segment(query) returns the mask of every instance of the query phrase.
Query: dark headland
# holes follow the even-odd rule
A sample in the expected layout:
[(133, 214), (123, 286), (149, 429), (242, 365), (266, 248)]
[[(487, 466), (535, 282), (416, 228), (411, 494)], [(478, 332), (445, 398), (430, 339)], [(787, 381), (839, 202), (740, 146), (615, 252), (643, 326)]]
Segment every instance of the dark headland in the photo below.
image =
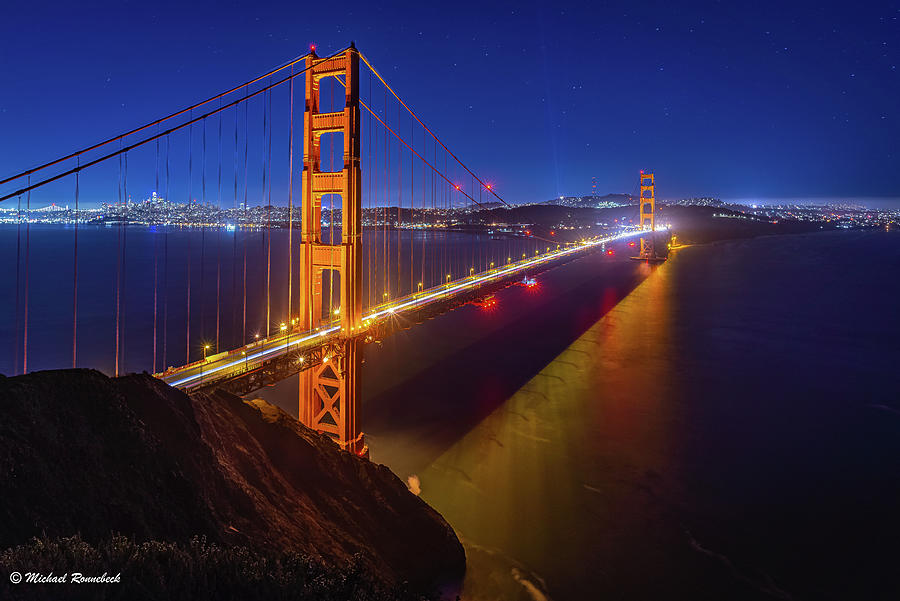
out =
[(247, 401), (223, 392), (189, 396), (145, 374), (112, 379), (90, 369), (43, 371), (0, 380), (0, 564), (4, 572), (121, 574), (121, 583), (110, 587), (13, 586), (5, 578), (0, 585), (0, 598), (205, 599), (411, 599), (451, 589), (465, 571), (465, 553), (454, 532), (439, 514), (411, 492), (388, 468), (353, 456), (264, 401)]

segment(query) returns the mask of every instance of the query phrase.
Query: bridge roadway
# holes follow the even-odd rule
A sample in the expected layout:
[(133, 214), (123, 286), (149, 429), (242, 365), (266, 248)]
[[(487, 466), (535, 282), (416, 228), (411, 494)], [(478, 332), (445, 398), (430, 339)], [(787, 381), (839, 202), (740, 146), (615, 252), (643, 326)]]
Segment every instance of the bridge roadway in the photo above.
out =
[[(235, 349), (208, 356), (202, 360), (155, 375), (170, 385), (185, 390), (222, 383), (231, 379), (240, 377), (284, 356), (288, 352), (299, 354), (298, 369), (302, 369), (305, 354), (320, 349), (341, 336), (340, 327), (333, 322), (313, 331), (299, 331), (288, 328), (285, 334), (272, 336)], [(631, 230), (619, 234), (588, 240), (563, 249), (552, 251), (483, 272), (379, 305), (363, 317), (361, 332), (355, 332), (353, 336), (363, 336), (385, 322), (452, 299), (513, 277), (532, 269), (542, 267), (561, 259), (611, 242), (642, 234), (641, 230)]]

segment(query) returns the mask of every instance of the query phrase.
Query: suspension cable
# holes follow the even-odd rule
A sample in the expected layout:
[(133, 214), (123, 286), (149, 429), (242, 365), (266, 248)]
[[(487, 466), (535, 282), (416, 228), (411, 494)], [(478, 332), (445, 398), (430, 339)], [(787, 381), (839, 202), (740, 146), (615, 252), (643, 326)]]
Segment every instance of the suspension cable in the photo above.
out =
[[(26, 187), (0, 197), (1, 202), (72, 174), (77, 169), (84, 169), (141, 146), (167, 134), (180, 130), (206, 118), (245, 101), (250, 98), (282, 84), (306, 72), (310, 67), (306, 68), (257, 90), (245, 97), (237, 99), (227, 104), (211, 110), (195, 118), (191, 115), (189, 120), (176, 126), (127, 146), (123, 146), (119, 149), (77, 167), (47, 178), (34, 184), (29, 183)], [(52, 162), (39, 168), (31, 169), (30, 173), (61, 162), (103, 145), (101, 144)], [(19, 174), (0, 182), (0, 185), (19, 178), (24, 174)], [(337, 56), (347, 49), (331, 54), (323, 60), (328, 60)], [(114, 139), (118, 140), (126, 138), (128, 134), (124, 134)], [(135, 130), (140, 132), (153, 124)], [(190, 109), (186, 109), (177, 114), (182, 114)], [(215, 101), (218, 97), (210, 99)], [(205, 104), (209, 101), (200, 104)]]
[[(292, 77), (289, 83), (289, 120), (288, 149), (289, 159), (288, 163), (289, 169), (288, 194), (288, 277), (287, 302), (287, 323), (289, 328), (293, 328), (292, 315), (293, 259), (293, 150), (294, 124), (294, 82)], [(291, 67), (291, 73), (293, 73), (293, 67)]]
[[(249, 103), (244, 103), (245, 117), (244, 122), (245, 126), (244, 139), (245, 143), (244, 152), (244, 190), (243, 199), (244, 203), (243, 212), (244, 216), (243, 225), (249, 229), (247, 215), (249, 176)], [(249, 235), (248, 232), (244, 232), (243, 239), (243, 263), (242, 286), (243, 290), (242, 307), (242, 344), (247, 344), (246, 327), (246, 314), (247, 288), (246, 284), (247, 268), (247, 247)]]
[(396, 93), (389, 85), (362, 53), (357, 50), (358, 55), (375, 75), (399, 102), (410, 114), (434, 139), (439, 144), (443, 147), (446, 152), (450, 154), (466, 171), (499, 200), (512, 209), (510, 204), (502, 198), (494, 191), (492, 186), (489, 186), (474, 174), (454, 153), (449, 150)]
[(14, 374), (18, 373), (20, 311), (20, 303), (21, 291), (20, 292), (21, 267), (21, 194), (17, 200), (16, 223), (17, 224), (16, 231), (17, 235), (16, 240), (16, 295), (14, 341)]
[[(156, 373), (157, 356), (158, 314), (158, 238), (155, 231), (157, 225), (156, 212), (156, 205), (151, 205), (151, 222), (154, 228), (153, 232), (153, 249), (154, 263), (153, 286), (153, 322), (152, 349), (153, 353), (152, 366), (152, 373)], [(156, 202), (158, 202), (159, 178), (159, 139), (156, 142), (156, 167), (154, 192), (157, 196)]]
[[(457, 184), (456, 184), (421, 155), (395, 131), (362, 100), (360, 99), (360, 105), (368, 111), (393, 135), (414, 154), (434, 171), (451, 186), (457, 191), (476, 204), (479, 204), (482, 208), (486, 208), (475, 200)], [(333, 77), (344, 86), (344, 81), (338, 76)], [(452, 157), (453, 155), (447, 151)], [(0, 201), (4, 200), (0, 197)]]
[(75, 203), (74, 226), (73, 271), (73, 336), (72, 359), (72, 367), (76, 368), (77, 350), (77, 310), (78, 288), (78, 228), (79, 208), (80, 182), (79, 173), (75, 174)]
[[(186, 294), (186, 355), (185, 364), (190, 364), (190, 333), (191, 311), (191, 288), (192, 258), (191, 254), (192, 246), (191, 242), (193, 237), (189, 234), (187, 237), (187, 271)], [(193, 195), (193, 124), (189, 129), (189, 152), (188, 169), (189, 173), (188, 196), (189, 210), (193, 205), (194, 200)]]
[[(234, 92), (275, 74), (297, 63), (305, 60), (310, 52), (292, 60), (287, 63), (249, 81), (191, 106), (137, 128), (111, 138), (36, 167), (27, 170), (1, 180), (0, 185), (4, 184), (73, 158), (119, 140), (123, 139), (183, 114), (190, 112), (213, 101), (224, 97)], [(330, 58), (346, 50), (346, 48), (337, 53), (333, 54)]]
[[(29, 321), (28, 317), (29, 309), (29, 286), (30, 264), (30, 205), (31, 191), (29, 190), (26, 197), (26, 234), (25, 257), (25, 277), (24, 300), (23, 362), (23, 374), (27, 372), (28, 350), (28, 329)], [(29, 174), (28, 178), (29, 186), (31, 177)]]
[(167, 341), (168, 293), (168, 242), (170, 222), (169, 178), (170, 174), (170, 150), (169, 137), (166, 135), (166, 154), (165, 189), (166, 219), (164, 237), (164, 272), (163, 285), (164, 289), (163, 300), (164, 309), (163, 322), (163, 368), (167, 369)]

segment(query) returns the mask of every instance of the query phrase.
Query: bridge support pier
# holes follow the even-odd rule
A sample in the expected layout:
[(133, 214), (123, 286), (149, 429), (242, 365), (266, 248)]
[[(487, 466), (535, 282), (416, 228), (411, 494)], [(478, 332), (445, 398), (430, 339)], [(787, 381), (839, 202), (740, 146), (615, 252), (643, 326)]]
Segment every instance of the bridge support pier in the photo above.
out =
[(300, 372), (300, 420), (307, 426), (330, 435), (339, 444), (351, 452), (365, 453), (365, 444), (358, 430), (356, 405), (357, 395), (359, 356), (358, 341), (351, 339), (338, 342), (329, 354), (324, 355), (319, 364)]
[[(302, 219), (300, 261), (301, 328), (305, 331), (334, 325), (335, 311), (324, 306), (323, 273), (329, 271), (328, 286), (338, 279), (341, 305), (336, 310), (341, 331), (340, 340), (321, 356), (320, 363), (300, 372), (299, 409), (300, 420), (307, 426), (327, 434), (348, 451), (365, 454), (365, 444), (359, 431), (357, 418), (359, 349), (356, 338), (361, 331), (362, 303), (362, 257), (360, 241), (362, 231), (359, 74), (359, 55), (352, 45), (347, 51), (331, 58), (319, 59), (313, 52), (306, 60), (306, 105), (304, 117), (304, 158), (302, 184)], [(339, 196), (342, 215), (340, 244), (324, 244), (321, 229), (321, 209), (323, 196)], [(343, 168), (339, 171), (321, 171), (321, 137), (327, 134), (343, 135)], [(346, 90), (343, 110), (321, 112), (319, 101), (320, 81), (329, 77), (337, 79)]]

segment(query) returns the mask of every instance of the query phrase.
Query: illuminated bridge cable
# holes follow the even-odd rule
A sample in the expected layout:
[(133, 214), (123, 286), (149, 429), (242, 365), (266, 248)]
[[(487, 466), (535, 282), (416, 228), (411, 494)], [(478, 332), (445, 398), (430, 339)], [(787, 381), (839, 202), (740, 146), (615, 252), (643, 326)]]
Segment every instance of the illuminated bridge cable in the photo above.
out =
[(270, 229), (272, 201), (271, 194), (271, 156), (272, 134), (271, 115), (272, 95), (271, 90), (268, 94), (268, 100), (267, 109), (264, 107), (264, 120), (268, 109), (268, 114), (270, 118), (268, 128), (266, 146), (264, 150), (264, 154), (266, 162), (266, 177), (268, 177), (268, 186), (266, 187), (264, 178), (264, 193), (267, 199), (266, 206), (267, 212), (266, 231), (267, 247), (266, 290), (266, 337), (270, 336), (271, 314), (271, 233)]
[[(125, 198), (125, 217), (122, 222), (122, 287), (121, 300), (122, 306), (127, 306), (126, 300), (127, 284), (127, 236), (128, 230), (126, 226), (129, 214), (129, 200), (127, 184), (128, 172), (128, 152), (123, 155), (124, 170), (123, 179), (123, 194)], [(126, 355), (126, 322), (127, 312), (123, 311), (122, 316), (121, 344), (122, 352), (121, 366), (122, 372), (126, 371), (125, 361)]]
[(22, 200), (20, 195), (17, 202), (16, 219), (16, 283), (15, 306), (14, 350), (14, 368), (13, 373), (17, 375), (19, 366), (19, 344), (20, 316), (21, 306), (20, 308), (21, 286), (20, 282), (21, 274), (21, 204)]
[(170, 172), (170, 141), (169, 136), (166, 136), (166, 157), (165, 188), (166, 218), (164, 237), (164, 255), (163, 260), (164, 264), (163, 293), (163, 351), (162, 355), (163, 363), (163, 369), (167, 368), (167, 336), (168, 330), (167, 326), (168, 310), (168, 242), (170, 223), (170, 194), (169, 190)]
[[(26, 233), (25, 256), (24, 307), (23, 344), (23, 374), (27, 372), (28, 350), (29, 301), (30, 251), (30, 205), (31, 191), (29, 190), (26, 197)], [(28, 178), (29, 186), (31, 178), (29, 174)]]
[[(156, 373), (157, 357), (158, 315), (158, 237), (154, 230), (153, 239), (154, 266), (153, 285), (153, 334), (152, 349), (153, 353), (152, 366), (152, 373)], [(156, 158), (155, 181), (154, 190), (157, 194), (157, 198), (154, 202), (158, 202), (159, 180), (159, 172), (160, 152), (159, 141), (157, 138), (156, 143)], [(154, 228), (158, 227), (157, 208), (155, 204), (151, 208), (151, 222)]]
[(201, 225), (200, 274), (200, 289), (199, 293), (200, 305), (200, 343), (205, 345), (206, 339), (205, 319), (206, 311), (205, 280), (205, 238), (206, 230), (205, 225), (207, 210), (206, 181), (206, 127), (207, 121), (204, 119), (202, 123), (201, 162)]
[[(421, 155), (393, 129), (364, 102), (360, 100), (360, 105), (368, 111), (392, 134), (396, 137), (398, 141), (408, 148), (414, 154), (440, 176), (444, 181), (458, 192), (476, 204), (480, 204), (476, 202), (473, 198), (458, 185), (453, 182), (446, 174), (441, 172)], [(336, 75), (335, 79), (344, 85), (343, 80)], [(453, 155), (447, 151), (452, 157)], [(0, 197), (0, 201), (4, 200)]]
[(357, 51), (359, 56), (374, 74), (398, 101), (410, 114), (433, 138), (447, 153), (455, 159), (460, 166), (464, 169), (502, 203), (511, 208), (511, 205), (498, 195), (494, 189), (479, 178), (453, 153), (451, 152), (396, 93), (367, 59), (363, 54)]
[[(262, 122), (261, 139), (262, 143), (261, 150), (261, 180), (260, 198), (264, 203), (266, 215), (265, 231), (261, 237), (262, 246), (261, 250), (263, 255), (268, 257), (269, 210), (268, 204), (266, 200), (266, 154), (265, 150), (267, 138), (267, 92), (262, 96)], [(267, 266), (266, 277), (266, 337), (269, 333), (268, 329), (269, 315), (268, 288), (269, 276)]]
[[(293, 146), (294, 124), (294, 82), (292, 77), (289, 83), (289, 106), (288, 163), (289, 174), (288, 181), (288, 277), (287, 302), (287, 323), (289, 328), (292, 328), (293, 324), (291, 320), (292, 313), (293, 257)], [(293, 67), (291, 67), (291, 73), (293, 73)]]
[[(409, 230), (410, 262), (410, 293), (415, 293), (414, 276), (414, 229), (415, 207), (415, 184), (414, 175), (415, 171), (414, 164), (414, 157), (410, 153), (410, 226)], [(410, 120), (410, 139), (414, 142), (414, 125)]]
[[(431, 286), (431, 279), (426, 279), (425, 274), (425, 266), (427, 253), (430, 249), (430, 245), (428, 241), (428, 236), (430, 229), (429, 221), (431, 216), (430, 203), (429, 175), (427, 171), (427, 167), (422, 163), (420, 191), (419, 195), (420, 203), (420, 210), (419, 214), (421, 231), (419, 247), (420, 251), (419, 258), (419, 281), (423, 290)], [(428, 156), (428, 148), (427, 141), (423, 132), (422, 141), (422, 155)]]
[(72, 367), (75, 368), (77, 359), (77, 316), (78, 284), (78, 230), (79, 208), (80, 184), (79, 173), (75, 173), (75, 202), (74, 225), (73, 260), (73, 331), (72, 354)]
[[(187, 265), (186, 298), (186, 329), (185, 365), (190, 363), (190, 343), (191, 301), (192, 249), (192, 235), (187, 235)], [(188, 197), (189, 219), (193, 209), (194, 200), (193, 197), (193, 125), (189, 126), (188, 163)]]
[[(373, 157), (371, 144), (369, 140), (370, 122), (369, 117), (360, 115), (362, 141), (362, 148), (365, 154), (363, 161), (362, 185), (365, 191), (362, 196), (361, 210), (363, 222), (360, 227), (361, 239), (360, 245), (363, 250), (365, 258), (363, 277), (363, 312), (369, 306), (371, 291), (371, 277), (370, 270), (371, 256), (368, 243), (371, 236), (366, 235), (366, 227), (367, 215), (371, 214), (367, 209), (371, 202), (371, 162)], [(369, 87), (371, 95), (371, 79), (369, 79)]]
[(119, 374), (120, 324), (120, 304), (121, 282), (121, 270), (122, 222), (121, 212), (122, 192), (122, 157), (120, 154), (118, 161), (119, 165), (117, 214), (119, 221), (119, 225), (117, 233), (116, 274), (115, 317), (115, 349), (114, 374), (117, 378)]
[(237, 108), (234, 109), (234, 134), (233, 157), (233, 199), (232, 216), (235, 221), (234, 228), (232, 235), (232, 257), (231, 264), (232, 268), (231, 281), (231, 306), (232, 310), (231, 329), (231, 341), (230, 345), (233, 349), (240, 345), (235, 342), (237, 334), (236, 319), (236, 313), (237, 309), (236, 296), (237, 276), (236, 278), (237, 262), (237, 236), (239, 229), (237, 206), (238, 188), (238, 123), (239, 117)]
[[(121, 145), (118, 149), (71, 169), (66, 170), (32, 184), (29, 180), (25, 188), (0, 196), (0, 202), (4, 201), (72, 174), (77, 170), (82, 170), (139, 147), (155, 140), (160, 137), (188, 127), (197, 122), (238, 104), (278, 86), (306, 72), (307, 67), (272, 83), (267, 85), (247, 95), (193, 118), (193, 108), (206, 104), (227, 94), (219, 95), (183, 111), (179, 111), (176, 115), (190, 113), (189, 120), (127, 146)], [(39, 167), (15, 175), (0, 181), (0, 185), (18, 179), (27, 174), (37, 172), (44, 168), (55, 165), (100, 147), (112, 141), (119, 141), (123, 140), (133, 133), (142, 131), (157, 124), (154, 122), (126, 134), (122, 134), (103, 143), (95, 145), (51, 162)], [(328, 56), (326, 60), (335, 57), (347, 49)], [(232, 90), (240, 89), (243, 85)], [(262, 77), (254, 80), (259, 81)]]
[[(247, 211), (248, 196), (249, 152), (249, 102), (244, 103), (245, 112), (244, 125), (244, 181), (243, 204), (243, 223), (246, 228), (248, 226)], [(247, 283), (246, 281), (247, 271), (247, 255), (248, 233), (244, 231), (243, 240), (243, 264), (242, 285), (243, 289), (242, 308), (242, 344), (247, 344), (246, 319)]]
[[(74, 158), (85, 153), (95, 150), (113, 142), (120, 141), (132, 135), (161, 124), (164, 122), (187, 113), (192, 113), (196, 109), (264, 79), (269, 78), (274, 74), (305, 60), (309, 52), (292, 60), (266, 73), (240, 85), (183, 109), (124, 133), (41, 165), (0, 180), (0, 185), (13, 181)], [(345, 49), (330, 56), (335, 56), (344, 52)]]
[[(402, 175), (403, 167), (403, 149), (398, 144), (398, 204), (396, 228), (396, 237), (397, 241), (396, 245), (397, 265), (397, 295), (402, 297), (402, 287), (400, 250), (402, 245), (401, 235), (402, 231), (402, 199), (403, 179)], [(401, 124), (400, 111), (400, 107), (398, 104), (397, 111), (397, 121), (396, 125), (398, 132)]]
[[(390, 152), (386, 128), (382, 129), (384, 144), (384, 154), (382, 174), (382, 179), (383, 193), (382, 197), (383, 213), (382, 257), (383, 263), (382, 272), (383, 278), (382, 297), (376, 300), (380, 302), (387, 299), (388, 295), (388, 240), (388, 177), (387, 177), (390, 161)], [(387, 92), (384, 91), (383, 109), (386, 104)]]
[(217, 264), (216, 287), (216, 353), (219, 353), (221, 305), (220, 307), (221, 287), (221, 230), (222, 226), (221, 219), (222, 168), (222, 113), (219, 114), (218, 135), (218, 153), (217, 196), (216, 219), (215, 223), (216, 229)]

